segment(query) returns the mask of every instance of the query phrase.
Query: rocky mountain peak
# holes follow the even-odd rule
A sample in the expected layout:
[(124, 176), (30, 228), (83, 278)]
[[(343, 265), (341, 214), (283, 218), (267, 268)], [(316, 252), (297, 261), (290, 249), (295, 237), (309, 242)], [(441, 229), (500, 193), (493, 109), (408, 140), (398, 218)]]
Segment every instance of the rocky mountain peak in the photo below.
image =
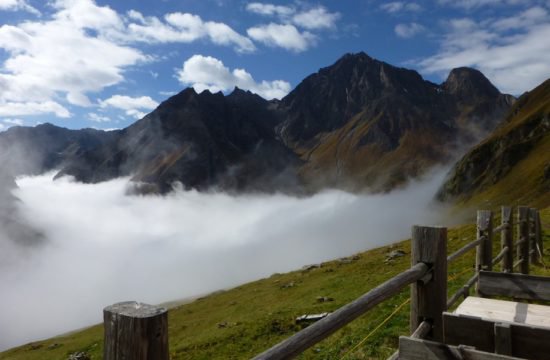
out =
[(452, 69), (446, 81), (442, 85), (445, 90), (449, 93), (456, 96), (461, 100), (468, 101), (481, 97), (497, 98), (500, 94), (500, 92), (479, 70), (467, 67), (461, 67)]

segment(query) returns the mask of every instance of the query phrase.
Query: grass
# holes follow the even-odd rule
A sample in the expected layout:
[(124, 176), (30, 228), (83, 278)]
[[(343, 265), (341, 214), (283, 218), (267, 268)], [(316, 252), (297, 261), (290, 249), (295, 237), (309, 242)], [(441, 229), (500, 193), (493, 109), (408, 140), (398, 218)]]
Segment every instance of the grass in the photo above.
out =
[[(298, 315), (333, 311), (409, 267), (410, 241), (404, 240), (396, 244), (367, 251), (349, 258), (345, 261), (338, 260), (322, 263), (321, 267), (281, 274), (210, 295), (187, 304), (169, 310), (169, 334), (171, 359), (247, 359), (288, 337), (301, 328), (293, 322)], [(409, 298), (408, 290), (404, 291), (380, 305), (304, 353), (300, 359), (340, 359), (345, 355), (345, 359), (363, 359), (386, 358), (394, 352), (397, 346), (398, 336), (408, 333), (408, 304), (403, 305)], [(84, 352), (92, 359), (102, 359), (102, 326), (98, 325), (75, 333), (32, 343), (0, 353), (0, 359), (33, 360), (55, 359), (66, 360), (71, 353)], [(449, 266), (449, 292), (450, 296), (473, 275), (474, 253), (470, 252)], [(448, 238), (449, 253), (470, 241), (475, 235), (475, 227), (472, 223), (449, 229)], [(550, 249), (550, 207), (542, 211), (545, 248)], [(369, 334), (400, 305), (403, 306), (394, 317), (366, 339)], [(408, 255), (386, 262), (387, 253), (400, 249)], [(532, 265), (533, 273), (550, 276), (550, 271), (541, 265)], [(316, 297), (331, 297), (335, 301), (319, 303)], [(550, 266), (550, 251), (546, 251), (544, 262)], [(498, 235), (495, 240), (495, 255), (499, 244)]]

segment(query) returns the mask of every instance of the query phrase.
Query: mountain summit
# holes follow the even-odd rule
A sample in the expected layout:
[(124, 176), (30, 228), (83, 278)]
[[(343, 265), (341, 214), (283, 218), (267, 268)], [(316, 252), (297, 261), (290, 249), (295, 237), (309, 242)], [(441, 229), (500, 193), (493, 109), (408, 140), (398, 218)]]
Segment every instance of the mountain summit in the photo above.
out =
[(443, 163), (454, 157), (459, 147), (476, 141), (480, 135), (494, 128), (513, 102), (513, 97), (501, 94), (478, 70), (463, 68), (453, 70), (446, 81), (440, 85), (424, 80), (416, 71), (397, 67), (375, 59), (362, 52), (357, 54), (346, 54), (335, 63), (305, 78), (294, 90), (281, 100), (268, 101), (250, 92), (236, 88), (227, 96), (187, 89), (161, 103), (154, 111), (127, 128), (119, 131), (98, 134), (90, 130), (72, 131), (57, 128), (11, 129), (0, 135), (0, 146), (9, 147), (19, 138), (42, 138), (51, 133), (66, 134), (66, 139), (53, 146), (39, 142), (33, 153), (43, 153), (48, 161), (42, 160), (40, 170), (62, 166), (59, 176), (70, 175), (81, 181), (96, 182), (122, 176), (129, 176), (149, 190), (167, 192), (175, 181), (187, 188), (207, 189), (213, 187), (225, 190), (311, 192), (327, 187), (335, 187), (355, 191), (364, 190), (385, 191), (404, 183), (410, 177), (419, 176), (433, 165)]

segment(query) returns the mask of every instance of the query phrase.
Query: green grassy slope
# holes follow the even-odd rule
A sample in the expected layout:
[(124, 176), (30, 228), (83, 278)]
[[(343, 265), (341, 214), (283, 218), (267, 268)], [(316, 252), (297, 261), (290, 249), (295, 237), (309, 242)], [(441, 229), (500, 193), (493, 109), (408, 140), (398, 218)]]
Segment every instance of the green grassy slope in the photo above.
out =
[[(259, 353), (301, 329), (293, 322), (298, 315), (333, 311), (386, 280), (409, 267), (410, 242), (406, 240), (393, 245), (372, 250), (359, 254), (344, 261), (339, 260), (323, 263), (321, 267), (280, 274), (208, 296), (170, 310), (169, 315), (169, 331), (171, 359), (247, 359)], [(404, 290), (401, 294), (383, 303), (302, 355), (304, 359), (314, 358), (325, 359), (357, 359), (386, 358), (397, 348), (398, 335), (408, 334), (408, 304), (404, 304), (394, 317), (370, 336), (366, 338), (391, 313), (408, 299), (408, 291)], [(0, 359), (34, 360), (55, 359), (66, 360), (71, 353), (83, 351), (92, 359), (102, 359), (102, 326), (96, 326), (71, 334), (29, 344), (0, 353)], [(449, 267), (449, 295), (462, 286), (473, 273), (474, 253), (470, 252)], [(466, 224), (449, 230), (449, 253), (473, 239), (475, 231), (474, 225)], [(550, 207), (543, 211), (543, 228), (545, 232), (546, 264), (550, 265)], [(391, 261), (385, 261), (387, 254), (396, 249), (403, 250), (407, 255)], [(550, 271), (541, 266), (533, 266), (533, 272), (550, 276)], [(335, 301), (319, 303), (316, 297), (332, 297)], [(497, 235), (495, 249), (499, 243)]]

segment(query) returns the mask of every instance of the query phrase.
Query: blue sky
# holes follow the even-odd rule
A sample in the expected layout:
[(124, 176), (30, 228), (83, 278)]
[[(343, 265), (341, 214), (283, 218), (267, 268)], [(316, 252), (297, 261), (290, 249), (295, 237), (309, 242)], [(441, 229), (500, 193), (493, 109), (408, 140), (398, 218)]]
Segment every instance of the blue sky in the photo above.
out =
[(202, 90), (230, 92), (236, 85), (267, 98), (280, 98), (293, 89), (304, 77), (332, 63), (345, 53), (363, 51), (376, 58), (395, 65), (416, 69), (426, 78), (438, 83), (444, 80), (449, 70), (460, 65), (479, 68), (501, 91), (518, 95), (536, 86), (550, 76), (550, 0), (486, 0), (376, 1), (371, 0), (313, 1), (298, 0), (269, 2), (216, 0), (158, 0), (154, 1), (120, 0), (0, 0), (0, 132), (14, 125), (33, 125), (46, 122), (69, 128), (93, 127), (106, 130), (126, 127), (156, 107), (161, 101), (189, 86)]

